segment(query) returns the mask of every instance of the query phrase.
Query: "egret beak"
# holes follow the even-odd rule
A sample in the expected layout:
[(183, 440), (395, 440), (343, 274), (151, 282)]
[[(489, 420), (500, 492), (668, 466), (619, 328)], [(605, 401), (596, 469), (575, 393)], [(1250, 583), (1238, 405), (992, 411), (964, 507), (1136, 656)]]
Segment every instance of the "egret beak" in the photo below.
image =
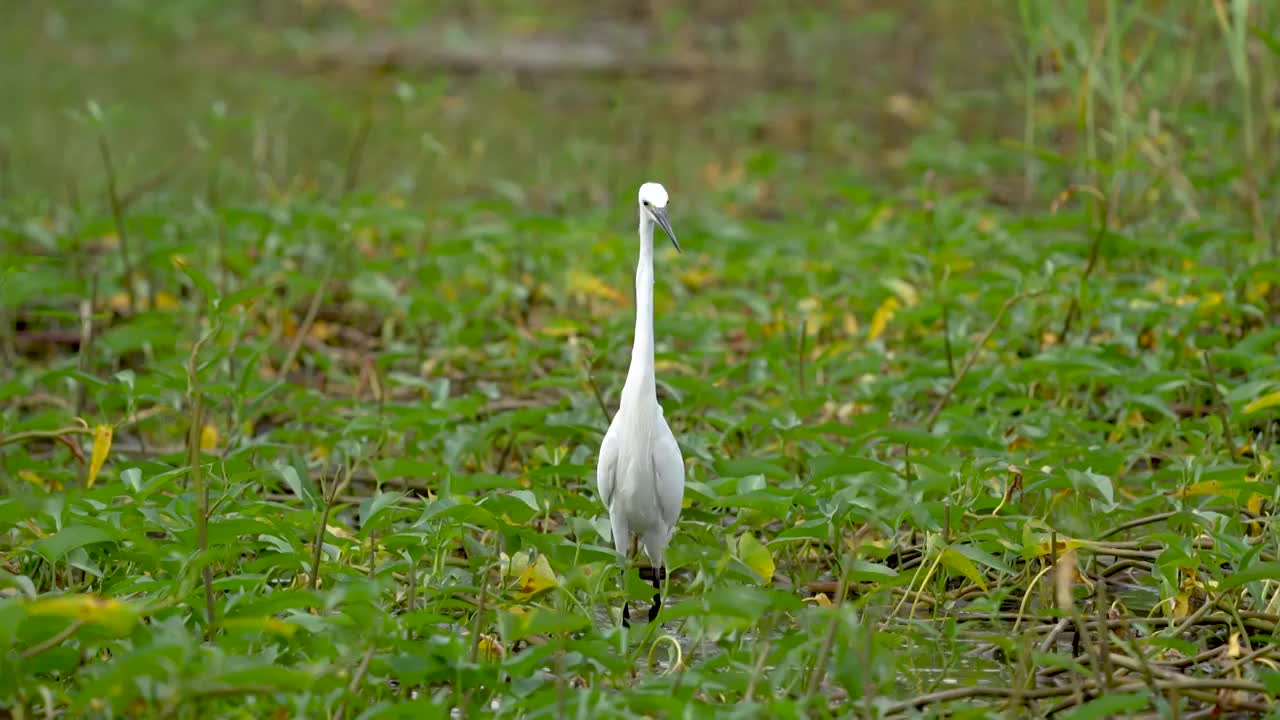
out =
[(650, 213), (656, 223), (661, 227), (664, 232), (670, 239), (678, 252), (682, 252), (675, 233), (671, 225), (667, 214), (665, 208), (651, 208)]

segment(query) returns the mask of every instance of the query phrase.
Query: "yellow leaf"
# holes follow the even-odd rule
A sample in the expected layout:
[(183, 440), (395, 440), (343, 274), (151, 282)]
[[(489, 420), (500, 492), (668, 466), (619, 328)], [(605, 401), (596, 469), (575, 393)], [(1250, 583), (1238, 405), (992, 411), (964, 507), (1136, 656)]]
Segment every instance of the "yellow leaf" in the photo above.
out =
[(821, 299), (813, 297), (801, 299), (797, 305), (803, 320), (803, 326), (807, 336), (816, 336), (823, 330), (830, 320), (830, 313), (823, 312)]
[(309, 334), (312, 338), (323, 342), (328, 340), (336, 334), (336, 329), (333, 324), (325, 321), (316, 320), (312, 325)]
[(846, 313), (843, 317), (843, 329), (847, 335), (855, 335), (858, 331), (859, 325), (856, 317), (851, 313)]
[(717, 279), (716, 273), (712, 270), (707, 268), (694, 267), (683, 271), (679, 274), (679, 278), (684, 285), (693, 290), (699, 290), (704, 288), (711, 284), (713, 280)]
[(538, 329), (538, 332), (543, 335), (553, 337), (572, 337), (577, 335), (579, 331), (576, 326), (568, 325), (546, 325)]
[(952, 548), (948, 548), (942, 552), (941, 561), (947, 567), (961, 574), (975, 584), (984, 591), (987, 587), (984, 577), (972, 560)]
[(90, 489), (94, 485), (101, 469), (109, 453), (112, 442), (113, 430), (111, 426), (105, 425), (98, 425), (94, 431), (94, 441), (86, 484)]
[(126, 293), (118, 292), (109, 296), (106, 305), (112, 310), (119, 313), (123, 313), (127, 311), (129, 306), (129, 297)]
[(1203, 310), (1217, 306), (1223, 302), (1223, 297), (1222, 293), (1215, 291), (1210, 291), (1204, 295), (1198, 308)]
[(1280, 405), (1280, 391), (1275, 391), (1262, 396), (1248, 403), (1242, 411), (1246, 414), (1251, 414), (1258, 411)]
[(32, 484), (42, 488), (47, 487), (47, 483), (40, 475), (33, 471), (29, 470), (19, 470), (17, 474), (21, 478)]
[(897, 278), (886, 278), (881, 282), (887, 287), (907, 306), (913, 306), (917, 304), (919, 300), (918, 292), (912, 285), (907, 282)]
[(622, 293), (603, 282), (600, 278), (578, 270), (573, 270), (569, 276), (568, 283), (570, 290), (621, 304), (626, 302), (626, 296)]
[(213, 450), (217, 447), (219, 436), (216, 426), (212, 424), (205, 424), (201, 430), (200, 447), (201, 451), (209, 451)]
[(920, 102), (911, 96), (897, 91), (897, 93), (890, 94), (886, 101), (886, 111), (911, 126), (919, 127), (924, 124), (927, 118), (927, 111), (923, 109)]
[(695, 376), (698, 374), (696, 370), (688, 365), (680, 362), (666, 359), (659, 359), (655, 361), (655, 371), (665, 374), (670, 373), (681, 374), (691, 376)]
[(1179, 490), (1168, 491), (1165, 494), (1169, 496), (1180, 497), (1185, 497), (1207, 495), (1222, 495), (1231, 492), (1223, 489), (1223, 481), (1217, 480), (1211, 480), (1194, 483)]
[(1241, 657), (1242, 651), (1239, 632), (1234, 632), (1230, 634), (1228, 646), (1228, 656), (1233, 659)]
[(1047, 538), (1041, 540), (1035, 547), (1035, 555), (1037, 556), (1049, 554), (1054, 550), (1059, 553), (1074, 550), (1084, 546), (1084, 542), (1080, 540), (1059, 535), (1057, 539), (1056, 547), (1051, 549), (1051, 541)]
[(771, 582), (776, 566), (771, 554), (767, 547), (761, 543), (751, 532), (745, 532), (738, 539), (738, 552), (739, 558), (745, 565), (762, 578), (762, 584), (768, 586)]
[(1192, 598), (1203, 589), (1197, 579), (1195, 572), (1187, 569), (1186, 576), (1181, 583), (1179, 590), (1175, 595), (1172, 615), (1174, 619), (1184, 619), (1192, 610)]
[[(1209, 495), (1213, 496), (1236, 497), (1241, 490), (1237, 487), (1225, 486), (1222, 480), (1210, 480), (1191, 484), (1182, 489), (1166, 492), (1166, 496), (1179, 497), (1185, 497)], [(1265, 499), (1261, 494), (1254, 493), (1245, 501), (1250, 511), (1261, 512), (1261, 502)]]
[(53, 596), (43, 596), (32, 601), (27, 606), (27, 614), (31, 616), (58, 617), (106, 627), (121, 635), (127, 633), (138, 619), (138, 613), (132, 606), (114, 598), (107, 598), (89, 594), (66, 594)]
[(1057, 609), (1064, 612), (1070, 610), (1074, 605), (1072, 592), (1075, 578), (1078, 573), (1076, 550), (1070, 549), (1058, 557), (1054, 565), (1054, 584)]
[(239, 617), (237, 618), (227, 618), (219, 623), (221, 628), (230, 631), (260, 632), (273, 634), (285, 638), (291, 638), (296, 632), (299, 626), (278, 618), (268, 617)]
[(501, 659), (505, 656), (505, 650), (501, 644), (495, 636), (487, 634), (481, 634), (477, 648), (479, 657), (484, 660), (491, 661), (495, 661)]
[[(1246, 509), (1256, 517), (1262, 514), (1262, 506), (1263, 502), (1266, 498), (1260, 493), (1251, 493), (1246, 503)], [(1263, 528), (1261, 522), (1251, 521), (1246, 524), (1247, 534), (1251, 537), (1257, 537), (1261, 535)], [(1245, 482), (1256, 483), (1260, 481), (1258, 475), (1250, 475), (1245, 478)], [(1264, 471), (1268, 470), (1269, 462), (1263, 461)], [(1277, 598), (1280, 598), (1280, 593), (1277, 593)]]
[(1117, 424), (1115, 429), (1108, 435), (1109, 441), (1116, 442), (1123, 438), (1125, 428), (1141, 428), (1146, 426), (1147, 422), (1141, 412), (1135, 409), (1119, 422)]
[(178, 308), (180, 304), (179, 300), (171, 293), (164, 291), (158, 291), (155, 297), (155, 309), (160, 310), (172, 310)]
[(1185, 591), (1179, 591), (1176, 595), (1171, 613), (1174, 620), (1181, 620), (1187, 617), (1190, 611), (1190, 593)]
[(527, 597), (532, 596), (551, 588), (558, 587), (560, 583), (545, 554), (539, 554), (534, 562), (529, 563), (527, 553), (518, 553), (516, 559), (523, 555), (525, 567), (518, 578), (516, 592)]
[(339, 538), (351, 541), (356, 539), (354, 534), (344, 527), (330, 524), (326, 524), (326, 529), (327, 533)]
[(874, 340), (880, 337), (893, 317), (899, 305), (897, 298), (891, 296), (885, 300), (875, 312), (870, 325), (869, 334), (869, 339)]
[(297, 325), (292, 313), (286, 310), (283, 314), (281, 332), (284, 337), (291, 338), (296, 334), (297, 329)]
[(816, 595), (805, 599), (806, 602), (811, 602), (820, 607), (829, 607), (833, 604), (829, 597), (824, 593), (819, 593)]
[(894, 217), (895, 213), (892, 207), (886, 205), (878, 207), (873, 213), (868, 225), (871, 230), (878, 230)]

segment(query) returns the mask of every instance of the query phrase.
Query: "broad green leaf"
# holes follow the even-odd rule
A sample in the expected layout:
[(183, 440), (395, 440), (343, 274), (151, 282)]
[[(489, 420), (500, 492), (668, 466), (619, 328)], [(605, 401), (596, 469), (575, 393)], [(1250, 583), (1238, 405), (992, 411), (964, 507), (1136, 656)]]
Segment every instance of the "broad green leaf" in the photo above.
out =
[(965, 555), (958, 552), (951, 546), (943, 550), (941, 558), (942, 564), (952, 570), (958, 572), (985, 591), (986, 587), (986, 579), (973, 562)]
[(1065, 720), (1103, 720), (1134, 712), (1146, 708), (1150, 703), (1150, 695), (1146, 691), (1130, 693), (1109, 693), (1081, 705), (1059, 716)]
[(1280, 671), (1272, 670), (1262, 670), (1259, 674), (1259, 679), (1270, 694), (1274, 697), (1280, 697)]
[(890, 466), (868, 458), (845, 455), (825, 455), (811, 458), (808, 463), (812, 481), (819, 481), (835, 476), (860, 474), (869, 472), (896, 475), (896, 471)]
[(976, 562), (1003, 573), (1010, 574), (1014, 572), (1008, 565), (996, 557), (986, 551), (975, 545), (961, 544), (953, 544), (948, 548)]
[(591, 626), (591, 618), (582, 615), (542, 608), (534, 608), (527, 610), (515, 611), (503, 614), (503, 639), (509, 643), (534, 635), (551, 635), (578, 631)]
[(203, 271), (184, 259), (175, 256), (172, 263), (189, 278), (202, 294), (204, 302), (211, 303), (218, 297), (216, 287)]
[(31, 548), (51, 562), (56, 562), (60, 560), (68, 553), (75, 549), (102, 542), (110, 542), (116, 540), (115, 536), (104, 529), (96, 526), (84, 525), (68, 525), (51, 536), (37, 540)]
[(870, 582), (882, 581), (898, 577), (898, 572), (894, 569), (882, 564), (855, 558), (848, 566), (848, 576), (851, 581)]
[(259, 286), (246, 288), (230, 293), (226, 296), (219, 299), (217, 306), (218, 312), (227, 312), (239, 306), (243, 305), (247, 307), (253, 300), (267, 292), (268, 288)]
[(771, 583), (775, 569), (775, 564), (769, 549), (757, 539), (752, 532), (744, 532), (738, 539), (738, 552), (739, 558), (743, 563), (760, 577), (763, 585), (767, 586)]
[(1218, 590), (1225, 591), (1233, 589), (1255, 581), (1269, 579), (1280, 579), (1280, 562), (1260, 562), (1252, 565), (1241, 571), (1232, 572), (1218, 583)]
[(374, 522), (379, 519), (380, 512), (395, 505), (403, 497), (403, 493), (383, 491), (372, 498), (361, 504), (360, 517), (360, 527), (363, 534), (367, 534), (374, 526)]

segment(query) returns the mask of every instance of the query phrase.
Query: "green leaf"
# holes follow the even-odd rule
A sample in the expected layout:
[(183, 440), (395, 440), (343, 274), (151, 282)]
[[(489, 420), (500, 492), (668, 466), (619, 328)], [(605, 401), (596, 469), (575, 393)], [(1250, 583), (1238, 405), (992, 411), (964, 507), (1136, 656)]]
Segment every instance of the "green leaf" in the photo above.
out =
[(973, 562), (966, 555), (962, 554), (952, 547), (948, 547), (942, 552), (941, 561), (943, 565), (961, 574), (985, 591), (986, 587), (986, 579)]
[(231, 293), (223, 297), (218, 299), (217, 308), (218, 312), (226, 312), (242, 304), (246, 304), (267, 292), (268, 288), (264, 287), (249, 287)]
[(845, 455), (826, 455), (811, 458), (808, 464), (812, 480), (818, 481), (837, 476), (853, 475), (865, 473), (882, 473), (892, 475), (898, 474), (892, 467), (868, 458)]
[(881, 581), (897, 577), (899, 573), (894, 569), (882, 564), (855, 558), (850, 564), (848, 570), (848, 576), (851, 581), (870, 582)]
[(205, 274), (199, 269), (187, 262), (182, 260), (175, 259), (174, 263), (192, 282), (201, 292), (204, 296), (205, 302), (210, 303), (214, 302), (218, 297), (218, 293), (215, 286)]
[(1150, 695), (1146, 691), (1130, 693), (1111, 693), (1085, 703), (1060, 716), (1064, 720), (1101, 720), (1125, 713), (1130, 713), (1147, 707), (1150, 702)]
[(1218, 590), (1223, 591), (1233, 589), (1258, 580), (1280, 578), (1280, 562), (1263, 562), (1254, 564), (1242, 571), (1233, 572), (1218, 583)]
[(716, 473), (721, 477), (741, 477), (751, 475), (759, 475), (778, 480), (783, 480), (791, 478), (792, 474), (776, 463), (761, 458), (739, 457), (725, 457), (716, 459), (715, 464)]
[(776, 567), (771, 553), (765, 545), (761, 543), (751, 532), (745, 532), (738, 539), (738, 554), (741, 561), (761, 578), (763, 585), (767, 586), (771, 583)]
[(270, 688), (276, 692), (304, 692), (314, 690), (317, 677), (310, 673), (273, 664), (250, 668), (241, 668), (222, 674), (211, 680), (204, 683), (204, 692), (215, 692), (219, 689), (254, 686)]
[(1114, 495), (1114, 485), (1112, 479), (1106, 475), (1102, 475), (1091, 470), (1080, 471), (1069, 468), (1066, 473), (1068, 478), (1077, 490), (1090, 487), (1096, 490), (1102, 497), (1106, 511), (1115, 507)]
[(57, 562), (74, 549), (97, 543), (115, 541), (116, 537), (102, 528), (88, 525), (71, 525), (65, 527), (53, 535), (39, 540), (32, 544), (32, 549), (51, 562)]
[(120, 477), (126, 486), (135, 493), (141, 492), (142, 488), (141, 480), (142, 476), (140, 468), (135, 467), (125, 468), (120, 474)]
[(503, 639), (510, 643), (534, 635), (552, 635), (578, 631), (591, 626), (591, 619), (583, 615), (540, 608), (535, 608), (523, 614), (503, 613)]
[(394, 506), (403, 497), (403, 493), (395, 492), (380, 492), (379, 494), (361, 503), (360, 518), (360, 524), (361, 532), (366, 534), (374, 528), (374, 521), (379, 519), (380, 513), (387, 508)]
[(1249, 33), (1264, 43), (1272, 53), (1280, 57), (1280, 39), (1258, 26), (1250, 24), (1249, 27)]
[(1270, 670), (1263, 670), (1259, 675), (1259, 679), (1269, 693), (1274, 697), (1280, 697), (1280, 671)]
[(1008, 574), (1012, 574), (1014, 570), (998, 558), (977, 546), (973, 545), (954, 544), (949, 548), (976, 562), (992, 569)]

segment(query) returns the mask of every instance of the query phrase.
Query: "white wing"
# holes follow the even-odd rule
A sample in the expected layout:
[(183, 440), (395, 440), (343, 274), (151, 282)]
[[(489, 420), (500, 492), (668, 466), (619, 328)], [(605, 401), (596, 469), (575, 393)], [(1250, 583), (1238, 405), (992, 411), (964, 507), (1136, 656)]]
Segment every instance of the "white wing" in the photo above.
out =
[(658, 423), (655, 428), (654, 461), (657, 478), (657, 496), (660, 515), (669, 532), (672, 532), (681, 513), (685, 480), (683, 459), (677, 442), (659, 406), (658, 411)]
[(619, 445), (619, 433), (615, 416), (602, 441), (599, 454), (597, 469), (597, 484), (599, 496), (607, 510), (610, 506), (615, 486)]

